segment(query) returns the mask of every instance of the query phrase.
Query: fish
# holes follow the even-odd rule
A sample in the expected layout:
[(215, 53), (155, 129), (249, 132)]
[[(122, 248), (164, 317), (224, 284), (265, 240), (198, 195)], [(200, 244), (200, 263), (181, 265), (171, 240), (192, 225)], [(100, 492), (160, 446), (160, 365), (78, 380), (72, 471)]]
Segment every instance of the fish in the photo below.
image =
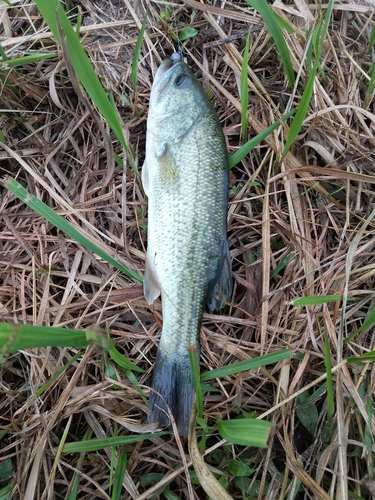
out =
[(160, 65), (155, 75), (151, 90), (147, 123), (145, 162), (142, 168), (142, 184), (148, 199), (147, 251), (144, 281), (144, 294), (149, 306), (161, 295), (162, 307), (162, 330), (153, 371), (148, 410), (148, 422), (170, 425), (170, 411), (182, 436), (187, 436), (195, 392), (189, 357), (189, 350), (195, 353), (199, 367), (200, 349), (199, 339), (203, 313), (206, 305), (212, 310), (220, 309), (232, 294), (231, 262), (227, 234), (227, 216), (229, 173), (228, 158), (223, 131), (215, 111), (199, 81), (184, 61), (180, 53), (175, 52)]

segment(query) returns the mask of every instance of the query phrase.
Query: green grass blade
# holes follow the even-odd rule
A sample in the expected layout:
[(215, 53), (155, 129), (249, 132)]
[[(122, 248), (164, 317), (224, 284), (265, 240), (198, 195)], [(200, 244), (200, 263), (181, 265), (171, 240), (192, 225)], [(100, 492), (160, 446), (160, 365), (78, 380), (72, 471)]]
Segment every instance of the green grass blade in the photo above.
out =
[(249, 49), (251, 30), (249, 30), (246, 40), (241, 71), (240, 87), (241, 109), (241, 119), (242, 141), (244, 142), (247, 136), (248, 122), (248, 96), (249, 92), (248, 87), (248, 81), (247, 77), (248, 71)]
[(348, 357), (346, 361), (350, 364), (354, 363), (365, 362), (374, 362), (375, 360), (375, 350), (371, 351), (359, 356), (356, 356)]
[(127, 454), (125, 450), (122, 450), (119, 455), (115, 471), (115, 478), (113, 486), (113, 492), (112, 490), (111, 500), (120, 500), (121, 496), (122, 489), (122, 485), (126, 470), (127, 462)]
[(373, 407), (373, 401), (371, 395), (372, 389), (370, 384), (368, 384), (368, 393), (366, 399), (366, 405), (367, 421), (365, 426), (364, 437), (364, 442), (367, 449), (367, 454), (366, 452), (367, 460), (367, 468), (369, 477), (373, 477), (374, 470), (373, 457), (373, 452), (372, 454), (373, 446), (373, 442), (372, 423), (374, 410)]
[[(102, 361), (103, 370), (104, 374), (106, 377), (111, 379), (117, 383), (119, 379), (118, 375), (114, 369), (112, 364), (109, 360), (109, 358), (106, 352), (103, 352)], [(121, 389), (119, 385), (113, 384), (113, 388), (118, 390)]]
[(78, 358), (82, 356), (82, 352), (79, 352), (71, 358), (67, 363), (44, 384), (36, 391), (36, 396), (41, 396), (54, 382), (65, 370), (75, 362)]
[(6, 61), (2, 61), (1, 65), (7, 65), (14, 68), (16, 67), (41, 61), (46, 59), (53, 58), (57, 57), (57, 52), (53, 52), (51, 53), (38, 53), (12, 59), (7, 59)]
[(196, 397), (196, 402), (197, 416), (202, 419), (203, 411), (203, 402), (202, 389), (200, 383), (199, 367), (197, 354), (197, 350), (195, 346), (188, 346), (188, 351), (191, 368), (193, 376), (193, 381)]
[[(295, 200), (299, 198), (303, 197), (308, 193), (311, 191), (313, 191), (318, 185), (319, 187), (319, 182), (317, 181), (318, 182), (314, 182), (311, 186), (306, 189), (302, 191), (292, 199)], [(331, 194), (332, 196), (332, 193)]]
[(3, 64), (7, 61), (9, 60), (9, 59), (1, 43), (0, 45), (0, 56), (2, 59), (1, 63)]
[[(117, 111), (112, 107), (108, 98), (96, 74), (94, 69), (69, 21), (60, 5), (57, 10), (58, 20), (63, 34), (66, 39), (66, 43), (70, 58), (73, 68), (92, 101), (96, 105), (100, 112), (116, 135), (122, 145), (129, 156), (130, 152), (124, 136), (121, 123)], [(130, 158), (133, 162), (132, 156)]]
[(327, 333), (326, 328), (324, 328), (324, 353), (325, 355), (324, 362), (326, 370), (327, 382), (327, 426), (330, 431), (332, 431), (333, 416), (335, 411), (334, 393), (333, 386), (332, 372), (331, 355), (328, 336)]
[(59, 444), (56, 451), (55, 456), (53, 468), (52, 470), (56, 469), (61, 457), (62, 450), (67, 439), (72, 422), (73, 418), (73, 414), (70, 414), (70, 415), (66, 424), (62, 435), (59, 440)]
[(71, 329), (54, 327), (27, 325), (16, 325), (8, 323), (0, 323), (0, 351), (3, 355), (20, 350), (32, 348), (52, 346), (57, 347), (86, 348), (90, 343), (96, 342), (108, 350), (109, 343), (103, 336), (93, 331), (82, 331)]
[(285, 268), (290, 261), (295, 255), (295, 253), (293, 252), (291, 252), (283, 259), (271, 273), (270, 275), (270, 279), (271, 279), (277, 275), (281, 270)]
[[(319, 400), (327, 391), (327, 382), (324, 382), (320, 387), (309, 396), (303, 396), (303, 406), (307, 406), (311, 405)], [(301, 397), (303, 393), (302, 392)]]
[(289, 112), (256, 136), (247, 142), (237, 151), (229, 157), (229, 167), (232, 168), (236, 165), (252, 150), (269, 135), (280, 126), (282, 122), (284, 122), (294, 114), (297, 110), (292, 110)]
[(312, 69), (305, 86), (296, 114), (290, 127), (284, 149), (282, 154), (282, 158), (284, 158), (293, 143), (300, 132), (300, 131), (308, 109), (313, 91), (316, 73), (317, 71), (317, 64), (315, 64)]
[(293, 87), (295, 80), (294, 72), (291, 61), (289, 50), (284, 38), (276, 13), (271, 9), (266, 0), (246, 0), (246, 2), (254, 8), (261, 16), (267, 28), (275, 43), (282, 61), (290, 86)]
[(320, 61), (324, 40), (326, 36), (333, 6), (333, 0), (330, 0), (328, 4), (326, 14), (324, 20), (319, 22), (316, 27), (310, 42), (315, 49), (315, 61), (312, 67), (305, 86), (296, 114), (290, 127), (282, 156), (284, 158), (296, 138), (300, 133), (302, 125), (305, 119), (310, 102), (314, 87), (315, 79), (318, 68), (323, 72), (323, 71), (320, 65)]
[[(111, 491), (113, 484), (113, 478), (115, 471), (116, 456), (117, 450), (117, 446), (116, 448), (115, 446), (111, 448), (111, 457), (109, 467), (110, 471), (109, 480), (109, 491)], [(113, 432), (112, 436), (114, 437), (118, 436), (118, 424), (116, 421), (114, 424)]]
[(82, 13), (79, 11), (78, 10), (77, 17), (77, 22), (75, 32), (79, 38), (80, 32), (80, 31), (82, 23)]
[(329, 25), (331, 21), (331, 17), (333, 8), (334, 0), (329, 0), (327, 7), (327, 8), (323, 21), (323, 25), (318, 44), (318, 47), (316, 57), (319, 62), (320, 59), (324, 42), (327, 34)]
[(282, 361), (291, 357), (293, 353), (288, 349), (278, 351), (247, 360), (238, 362), (233, 364), (216, 369), (206, 372), (202, 373), (201, 378), (201, 382), (205, 382), (216, 378), (220, 378), (238, 373), (244, 371), (246, 371)]
[(116, 349), (114, 345), (111, 345), (108, 350), (109, 354), (113, 360), (114, 361), (120, 366), (126, 370), (132, 370), (137, 371), (143, 373), (146, 371), (144, 370), (133, 363), (124, 356)]
[(325, 296), (315, 296), (303, 297), (292, 299), (293, 305), (296, 306), (314, 306), (336, 301), (341, 301), (343, 296), (339, 295), (327, 295)]
[(375, 88), (375, 61), (372, 65), (371, 71), (370, 80), (368, 83), (368, 85), (365, 98), (365, 107), (367, 107), (367, 103), (370, 99)]
[(373, 325), (375, 322), (375, 306), (370, 312), (367, 317), (363, 323), (357, 330), (344, 340), (344, 342), (348, 342), (352, 340), (356, 337), (357, 334)]
[(273, 423), (267, 421), (259, 420), (252, 418), (237, 418), (239, 419), (225, 420), (221, 420), (217, 421), (218, 429), (221, 436), (229, 442), (239, 445), (266, 448), (270, 432), (274, 425)]
[(75, 31), (69, 21), (58, 0), (35, 0), (35, 3), (52, 32), (56, 40), (61, 44), (59, 31), (60, 26), (65, 40), (71, 63), (75, 72), (89, 96), (116, 135), (126, 152), (132, 167), (135, 162), (126, 142), (125, 139), (118, 113), (112, 106), (89, 59), (84, 50)]
[(148, 401), (144, 394), (141, 386), (140, 386), (138, 381), (134, 373), (130, 370), (126, 370), (125, 373), (126, 376), (129, 380), (133, 386), (137, 391), (140, 395), (146, 406), (148, 405)]
[(135, 48), (132, 62), (132, 66), (131, 77), (133, 90), (134, 94), (136, 94), (137, 86), (137, 69), (139, 57), (142, 47), (143, 39), (148, 15), (148, 11), (146, 10), (139, 35), (136, 44)]
[[(85, 455), (83, 452), (78, 459), (73, 477), (69, 485), (68, 491), (65, 497), (65, 500), (77, 500), (79, 483), (82, 475), (78, 472), (82, 470), (82, 467), (85, 459)], [(92, 428), (88, 427), (84, 435), (84, 440), (90, 439), (93, 433)]]
[(369, 42), (369, 46), (368, 51), (370, 52), (374, 46), (375, 44), (375, 23), (374, 25), (371, 32)]
[(56, 227), (87, 249), (100, 257), (111, 265), (136, 281), (143, 282), (143, 278), (120, 263), (92, 242), (70, 224), (57, 214), (49, 207), (35, 196), (29, 194), (27, 190), (20, 185), (14, 178), (8, 178), (5, 184), (6, 188), (10, 191), (22, 201)]
[(136, 443), (147, 439), (160, 437), (170, 433), (162, 431), (153, 433), (133, 435), (119, 436), (104, 438), (81, 441), (66, 443), (62, 451), (64, 453), (91, 452), (101, 450), (108, 447), (117, 446), (122, 446)]
[(278, 25), (281, 30), (284, 30), (289, 34), (295, 33), (295, 29), (293, 27), (287, 20), (280, 16), (277, 12), (273, 11), (272, 11)]
[(57, 41), (59, 41), (59, 32), (56, 18), (57, 10), (60, 7), (59, 0), (35, 0), (35, 3), (38, 9), (41, 13), (44, 19), (48, 25), (54, 36)]

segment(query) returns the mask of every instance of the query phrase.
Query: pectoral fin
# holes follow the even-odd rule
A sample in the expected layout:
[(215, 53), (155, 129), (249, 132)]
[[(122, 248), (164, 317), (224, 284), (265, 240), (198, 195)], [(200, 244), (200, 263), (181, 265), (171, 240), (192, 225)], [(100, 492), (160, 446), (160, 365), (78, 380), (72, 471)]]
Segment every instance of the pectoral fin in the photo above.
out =
[(230, 299), (232, 292), (232, 282), (231, 261), (228, 243), (226, 237), (223, 241), (221, 254), (217, 271), (214, 279), (209, 284), (207, 299), (207, 304), (210, 310), (217, 310), (222, 308), (226, 300)]
[(143, 188), (147, 196), (149, 196), (149, 175), (148, 171), (147, 162), (145, 161), (142, 168), (142, 182)]
[(153, 267), (153, 259), (147, 255), (146, 266), (145, 270), (144, 283), (144, 294), (148, 304), (150, 305), (159, 297), (160, 293), (160, 287), (154, 272)]
[(178, 178), (178, 170), (172, 153), (167, 143), (163, 143), (157, 151), (155, 155), (156, 160), (159, 167), (159, 174), (162, 181), (167, 185), (173, 185), (177, 182)]

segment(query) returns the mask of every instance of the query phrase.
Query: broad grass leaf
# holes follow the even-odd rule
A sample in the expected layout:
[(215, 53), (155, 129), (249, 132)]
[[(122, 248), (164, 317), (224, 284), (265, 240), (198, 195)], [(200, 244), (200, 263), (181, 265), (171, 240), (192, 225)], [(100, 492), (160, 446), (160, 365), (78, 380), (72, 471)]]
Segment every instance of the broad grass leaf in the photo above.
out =
[(226, 471), (233, 476), (238, 477), (249, 477), (254, 471), (254, 469), (252, 469), (246, 464), (243, 461), (235, 459), (231, 459), (226, 467)]
[(231, 443), (244, 446), (266, 448), (270, 432), (274, 425), (273, 423), (267, 421), (249, 418), (235, 418), (237, 419), (225, 420), (221, 420), (217, 421), (218, 429), (221, 437)]
[(100, 343), (106, 339), (94, 331), (90, 337), (90, 341), (87, 337), (87, 332), (65, 328), (41, 326), (4, 323), (0, 323), (0, 351), (4, 355), (21, 350), (39, 347), (45, 347), (49, 346), (60, 347), (86, 348), (92, 342), (97, 341)]
[(178, 39), (181, 41), (185, 41), (186, 40), (194, 37), (198, 34), (198, 30), (189, 26), (185, 27), (180, 31), (178, 35)]

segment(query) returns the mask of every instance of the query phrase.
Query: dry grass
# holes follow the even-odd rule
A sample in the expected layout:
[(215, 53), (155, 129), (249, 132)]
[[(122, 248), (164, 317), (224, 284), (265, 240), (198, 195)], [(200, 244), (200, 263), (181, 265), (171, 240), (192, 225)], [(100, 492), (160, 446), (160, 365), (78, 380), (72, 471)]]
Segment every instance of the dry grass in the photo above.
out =
[[(367, 52), (370, 31), (374, 24), (373, 1), (337, 2), (323, 49), (322, 67), (328, 82), (318, 79), (302, 131), (281, 165), (275, 161), (285, 145), (286, 126), (268, 138), (232, 171), (229, 213), (229, 235), (235, 287), (231, 305), (223, 315), (205, 314), (202, 331), (202, 368), (220, 366), (291, 346), (294, 359), (252, 373), (235, 375), (216, 383), (217, 391), (204, 400), (204, 409), (210, 425), (218, 417), (236, 416), (242, 407), (277, 423), (268, 450), (251, 450), (221, 443), (215, 430), (208, 440), (204, 458), (224, 477), (231, 497), (267, 499), (348, 499), (348, 491), (370, 500), (375, 489), (372, 448), (375, 421), (370, 410), (373, 391), (373, 364), (347, 365), (341, 361), (374, 349), (374, 329), (366, 329), (345, 344), (342, 340), (358, 329), (374, 306), (375, 246), (374, 225), (374, 101), (364, 102), (372, 56)], [(213, 94), (231, 154), (241, 146), (239, 80), (245, 32), (252, 25), (249, 77), (250, 97), (249, 138), (265, 128), (298, 103), (306, 81), (305, 51), (307, 30), (319, 19), (320, 5), (303, 2), (277, 2), (278, 12), (294, 26), (295, 34), (285, 35), (294, 66), (300, 77), (295, 89), (290, 89), (273, 43), (258, 15), (244, 2), (227, 3), (224, 10), (191, 0), (180, 5), (151, 2), (145, 39), (139, 63), (137, 93), (131, 86), (131, 62), (144, 11), (143, 3), (116, 0), (84, 0), (72, 3), (73, 13), (83, 12), (82, 42), (105, 88), (112, 92), (140, 169), (144, 157), (147, 108), (153, 73), (162, 58), (174, 51), (168, 29), (174, 30), (173, 20), (160, 21), (161, 10), (174, 15), (179, 29), (191, 23), (200, 33), (184, 45), (190, 65)], [(61, 215), (83, 228), (92, 240), (137, 273), (144, 274), (147, 206), (139, 177), (129, 168), (123, 169), (109, 161), (96, 120), (73, 89), (60, 51), (58, 57), (13, 69), (1, 68), (1, 129), (4, 143), (31, 167), (27, 171), (0, 149), (0, 175), (11, 175)], [(54, 376), (76, 352), (68, 349), (33, 349), (2, 359), (0, 398), (1, 465), (12, 458), (12, 490), (9, 498), (32, 499), (66, 498), (74, 474), (79, 476), (77, 499), (111, 499), (109, 487), (114, 458), (110, 449), (84, 454), (55, 454), (65, 431), (69, 441), (146, 431), (146, 405), (128, 378), (117, 370), (118, 382), (115, 386), (100, 347), (90, 347), (39, 396), (35, 391)], [(0, 321), (77, 328), (93, 327), (109, 332), (119, 350), (147, 372), (138, 378), (147, 393), (159, 332), (160, 303), (153, 312), (146, 304), (141, 287), (77, 245), (0, 187)], [(128, 459), (123, 498), (147, 499), (159, 488), (166, 485), (172, 498), (189, 498), (184, 467), (176, 471), (184, 451), (173, 435), (127, 446)], [(59, 50), (31, 0), (11, 0), (11, 6), (0, 3), (1, 43), (9, 58), (24, 56), (29, 51), (53, 52)], [(327, 409), (324, 331), (329, 339), (335, 396), (333, 429), (326, 429)], [(248, 494), (225, 468), (234, 457), (255, 469), (245, 486), (255, 486)], [(305, 413), (319, 416), (311, 435), (302, 424), (303, 412), (298, 410), (299, 390), (311, 395), (322, 386)], [(340, 293), (344, 301), (309, 307), (293, 306), (292, 298)], [(112, 136), (114, 152), (126, 161), (118, 142)], [(200, 487), (193, 484), (194, 498), (207, 498)], [(288, 257), (287, 263), (273, 276), (272, 271)], [(36, 179), (42, 178), (50, 189), (45, 189)]]

